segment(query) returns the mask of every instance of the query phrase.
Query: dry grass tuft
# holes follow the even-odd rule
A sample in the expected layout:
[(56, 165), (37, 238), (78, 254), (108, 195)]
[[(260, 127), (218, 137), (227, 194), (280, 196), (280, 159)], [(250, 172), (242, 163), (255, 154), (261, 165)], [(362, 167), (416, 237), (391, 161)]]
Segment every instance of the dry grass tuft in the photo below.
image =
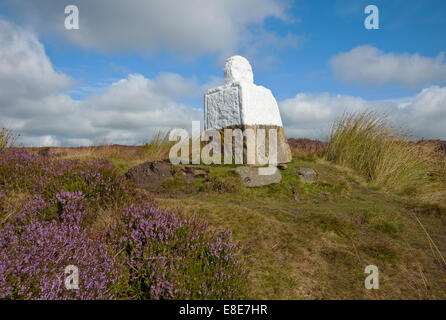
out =
[(409, 141), (409, 136), (394, 129), (388, 122), (386, 118), (375, 112), (367, 111), (358, 113), (344, 115), (332, 127), (328, 146), (325, 155), (327, 160), (353, 168), (373, 183), (379, 186), (402, 190), (409, 189), (413, 190), (417, 188), (426, 186), (434, 180), (440, 173), (438, 164), (431, 152), (427, 152), (414, 143)]
[(4, 126), (3, 126), (0, 131), (0, 148), (6, 148), (13, 147), (15, 144), (20, 135), (16, 132)]
[(171, 147), (173, 146), (174, 142), (169, 141), (169, 131), (166, 132), (159, 130), (154, 135), (150, 141), (147, 141), (143, 144), (141, 152), (142, 156), (148, 159), (153, 160), (160, 160), (169, 158), (169, 152)]

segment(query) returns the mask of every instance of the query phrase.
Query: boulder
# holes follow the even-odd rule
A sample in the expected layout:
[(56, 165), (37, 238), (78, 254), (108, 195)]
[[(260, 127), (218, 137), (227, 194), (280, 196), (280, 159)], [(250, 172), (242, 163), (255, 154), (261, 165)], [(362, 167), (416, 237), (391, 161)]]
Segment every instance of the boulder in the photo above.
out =
[(301, 167), (297, 167), (296, 169), (300, 178), (303, 183), (312, 183), (317, 181), (317, 173), (311, 168)]
[(185, 179), (189, 182), (193, 181), (197, 178), (204, 178), (209, 175), (209, 170), (203, 168), (190, 166), (185, 166), (187, 167), (181, 167), (180, 169)]
[(132, 168), (125, 174), (127, 178), (135, 182), (137, 186), (154, 192), (157, 192), (161, 190), (161, 186), (165, 181), (174, 177), (176, 173), (180, 173), (187, 182), (190, 183), (194, 181), (198, 178), (204, 178), (209, 174), (209, 170), (200, 167), (190, 166), (176, 166), (176, 167), (167, 161), (153, 161), (151, 162), (146, 162)]
[(126, 173), (126, 177), (131, 180), (135, 182), (140, 188), (144, 188), (152, 191), (156, 191), (160, 186), (163, 182), (170, 178), (172, 178), (175, 172), (172, 164), (166, 161), (154, 161), (144, 163), (132, 168)]
[(259, 175), (259, 168), (255, 168), (247, 166), (241, 166), (231, 171), (239, 174), (245, 187), (256, 187), (268, 185), (278, 183), (280, 183), (282, 178), (279, 170), (276, 170), (274, 174), (270, 175)]

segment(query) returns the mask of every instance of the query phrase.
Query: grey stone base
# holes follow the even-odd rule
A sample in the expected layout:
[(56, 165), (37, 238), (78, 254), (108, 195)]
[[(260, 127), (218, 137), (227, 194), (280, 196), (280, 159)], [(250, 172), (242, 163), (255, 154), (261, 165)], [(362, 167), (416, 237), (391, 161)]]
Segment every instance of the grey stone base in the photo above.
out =
[(276, 169), (275, 173), (271, 175), (259, 175), (259, 168), (255, 168), (247, 166), (242, 166), (232, 170), (232, 171), (240, 175), (242, 181), (245, 187), (257, 187), (264, 186), (272, 184), (280, 183), (282, 178), (280, 171)]
[[(256, 138), (259, 130), (257, 129), (264, 129), (265, 143), (266, 144), (264, 149), (267, 157), (269, 154), (269, 130), (273, 129), (277, 131), (277, 163), (286, 163), (291, 162), (292, 159), (291, 150), (288, 144), (283, 127), (266, 125), (244, 125), (240, 126), (230, 126), (225, 129), (241, 129), (243, 132), (247, 129), (252, 129)], [(247, 158), (247, 154), (248, 144), (251, 142), (244, 136), (243, 143), (243, 164), (248, 164)], [(251, 145), (254, 151), (255, 155), (255, 163), (248, 165), (260, 165), (259, 161), (258, 163), (256, 144), (254, 141), (254, 145)], [(222, 138), (222, 155), (224, 151), (224, 129), (219, 130)], [(233, 155), (235, 154), (235, 150), (234, 146), (235, 142), (235, 138), (233, 138), (232, 145)]]

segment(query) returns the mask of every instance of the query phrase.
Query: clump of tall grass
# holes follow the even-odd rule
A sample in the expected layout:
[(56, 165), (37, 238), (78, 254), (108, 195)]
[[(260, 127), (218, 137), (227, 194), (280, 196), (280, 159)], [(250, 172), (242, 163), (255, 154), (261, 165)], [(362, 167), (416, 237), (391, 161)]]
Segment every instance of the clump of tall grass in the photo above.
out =
[(150, 160), (160, 160), (169, 158), (169, 152), (174, 142), (169, 141), (169, 132), (161, 131), (163, 130), (158, 130), (153, 136), (150, 141), (146, 140), (143, 144), (141, 151), (142, 156)]
[(426, 185), (432, 178), (432, 163), (427, 154), (422, 152), (415, 144), (409, 141), (409, 136), (396, 130), (383, 115), (372, 111), (363, 111), (358, 113), (344, 114), (333, 126), (330, 133), (329, 142), (325, 155), (327, 160), (350, 167), (356, 170), (374, 184), (380, 186), (395, 189), (406, 190), (410, 189), (414, 191), (419, 186)]
[(19, 134), (14, 131), (9, 129), (6, 127), (2, 127), (0, 131), (0, 148), (4, 148), (13, 147), (19, 137)]

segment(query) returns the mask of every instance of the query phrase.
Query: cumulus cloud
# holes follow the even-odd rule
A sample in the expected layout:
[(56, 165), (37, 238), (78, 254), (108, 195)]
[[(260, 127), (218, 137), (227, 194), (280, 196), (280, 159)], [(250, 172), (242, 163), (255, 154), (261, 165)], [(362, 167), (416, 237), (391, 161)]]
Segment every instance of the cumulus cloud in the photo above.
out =
[(85, 106), (90, 110), (95, 110), (89, 113), (91, 124), (96, 128), (113, 128), (114, 131), (132, 131), (144, 133), (155, 128), (162, 128), (167, 129), (181, 127), (190, 127), (191, 120), (202, 120), (201, 110), (189, 107), (183, 104), (175, 102), (170, 96), (156, 90), (160, 84), (141, 75), (135, 74), (114, 84), (103, 94), (90, 97), (84, 102)]
[(190, 97), (195, 98), (199, 97), (201, 98), (203, 94), (207, 89), (219, 86), (225, 83), (223, 77), (211, 76), (208, 82), (200, 85), (196, 78), (185, 78), (180, 75), (175, 73), (165, 72), (160, 72), (154, 80), (154, 85), (153, 90), (163, 95), (168, 96), (172, 98), (181, 98)]
[[(101, 94), (93, 94), (81, 101), (74, 100), (64, 92), (73, 86), (74, 81), (64, 74), (56, 72), (35, 35), (0, 19), (0, 124), (6, 124), (21, 132), (23, 136), (21, 142), (28, 145), (83, 145), (100, 142), (104, 139), (117, 143), (139, 143), (159, 129), (167, 129), (180, 127), (189, 128), (192, 120), (202, 120), (202, 111), (177, 102), (176, 98), (198, 95), (201, 90), (205, 90), (206, 85), (199, 86), (196, 82), (171, 73), (160, 74), (156, 79), (149, 79), (139, 74), (133, 74), (112, 84)], [(211, 83), (218, 81), (211, 78)]]
[(119, 51), (126, 50), (152, 53), (165, 50), (189, 56), (197, 54), (217, 53), (227, 55), (234, 52), (240, 43), (251, 35), (250, 28), (254, 26), (261, 26), (264, 20), (271, 17), (283, 20), (287, 19), (285, 7), (281, 1), (267, 0), (219, 0), (215, 1), (197, 0), (150, 0), (130, 0), (126, 1), (118, 0), (76, 0), (69, 2), (79, 7), (80, 29), (68, 31), (64, 29), (64, 10), (66, 2), (55, 0), (41, 0), (37, 1), (19, 0), (1, 0), (19, 18), (31, 24), (40, 31), (47, 32), (56, 32), (60, 35), (84, 47), (98, 49), (104, 51)]
[(424, 89), (412, 99), (406, 99), (396, 104), (393, 115), (395, 119), (396, 123), (411, 129), (418, 138), (440, 138), (446, 141), (446, 87), (433, 86)]
[(333, 122), (345, 113), (355, 112), (365, 110), (375, 110), (387, 116), (392, 123), (401, 130), (411, 133), (414, 138), (439, 139), (446, 139), (446, 98), (446, 87), (432, 86), (423, 90), (415, 96), (392, 100), (368, 101), (362, 98), (343, 95), (333, 95), (329, 93), (321, 93), (315, 94), (301, 93), (292, 98), (280, 102), (279, 106), (286, 132), (288, 137), (303, 137), (326, 140)]
[[(140, 143), (151, 136), (157, 130), (168, 130), (172, 128), (189, 128), (192, 120), (201, 120), (203, 116), (201, 109), (193, 108), (177, 102), (170, 97), (154, 90), (160, 84), (139, 74), (133, 74), (111, 85), (104, 93), (92, 95), (81, 101), (74, 101), (69, 98), (64, 100), (65, 95), (61, 94), (44, 98), (39, 104), (58, 102), (58, 107), (69, 112), (56, 114), (45, 112), (37, 114), (31, 112), (28, 114), (24, 113), (19, 117), (6, 120), (25, 136), (21, 143), (37, 145), (44, 145), (50, 143), (54, 145), (87, 145), (101, 142), (105, 140), (113, 143), (132, 144)], [(27, 104), (26, 108), (35, 108), (36, 104)], [(15, 108), (14, 104), (8, 108)]]
[(440, 53), (434, 58), (424, 57), (417, 54), (406, 54), (386, 53), (372, 46), (364, 45), (355, 48), (348, 52), (338, 54), (331, 59), (331, 67), (336, 77), (345, 82), (363, 85), (373, 85), (377, 86), (386, 85), (394, 85), (408, 87), (423, 87), (431, 85), (442, 85), (446, 83), (446, 64), (444, 52)]
[(43, 98), (67, 89), (74, 84), (74, 81), (67, 76), (55, 71), (50, 61), (46, 55), (43, 47), (35, 35), (5, 21), (0, 20), (0, 109), (2, 113), (10, 111), (16, 112), (20, 112), (20, 106), (14, 110), (6, 110), (2, 109), (16, 99), (27, 100)]
[(353, 112), (366, 109), (373, 105), (359, 97), (346, 96), (340, 95), (333, 95), (329, 93), (299, 93), (294, 98), (283, 100), (279, 104), (282, 120), (288, 137), (302, 137), (325, 140), (328, 136), (329, 130), (334, 120), (345, 112)]

